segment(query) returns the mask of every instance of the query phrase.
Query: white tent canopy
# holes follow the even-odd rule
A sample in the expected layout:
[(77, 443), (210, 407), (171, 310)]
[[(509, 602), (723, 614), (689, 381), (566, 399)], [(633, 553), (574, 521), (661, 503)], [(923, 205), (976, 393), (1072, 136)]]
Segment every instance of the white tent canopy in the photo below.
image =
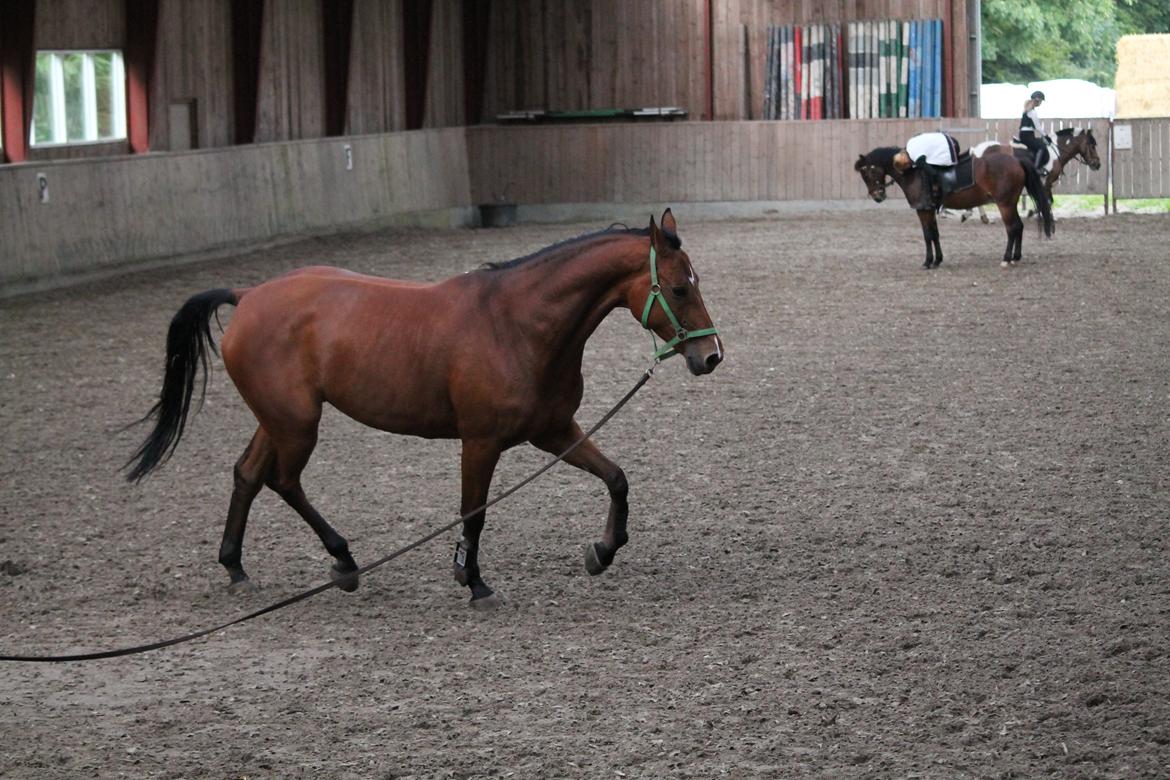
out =
[(1116, 110), (1116, 92), (1084, 80), (1076, 79), (1058, 79), (1032, 82), (1027, 85), (1001, 83), (980, 85), (980, 109), (982, 118), (1017, 118), (1022, 114), (1024, 103), (1034, 90), (1045, 92), (1046, 100), (1037, 111), (1040, 118), (1080, 118), (1113, 117)]

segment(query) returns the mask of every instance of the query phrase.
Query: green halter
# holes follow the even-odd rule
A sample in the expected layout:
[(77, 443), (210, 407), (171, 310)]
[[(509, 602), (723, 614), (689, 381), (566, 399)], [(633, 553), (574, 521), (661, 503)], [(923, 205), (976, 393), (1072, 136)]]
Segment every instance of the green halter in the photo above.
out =
[[(653, 357), (657, 363), (675, 354), (674, 347), (685, 340), (718, 334), (715, 327), (705, 328), (689, 332), (683, 328), (680, 322), (671, 309), (660, 287), (656, 264), (656, 251), (651, 243), (649, 259), (651, 285), (641, 318), (641, 325), (650, 332), (655, 350)], [(649, 314), (656, 299), (677, 331), (675, 337), (659, 348), (655, 335), (648, 325)]]

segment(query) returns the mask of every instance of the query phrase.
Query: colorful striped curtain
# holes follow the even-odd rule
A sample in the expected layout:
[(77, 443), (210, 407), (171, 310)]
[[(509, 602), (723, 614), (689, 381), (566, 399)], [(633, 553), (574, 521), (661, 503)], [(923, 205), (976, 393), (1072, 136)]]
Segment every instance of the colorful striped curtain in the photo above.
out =
[(794, 25), (768, 27), (766, 37), (766, 68), (762, 115), (767, 119), (794, 119), (936, 117), (942, 114), (942, 89), (943, 20), (939, 19), (899, 20), (860, 20), (843, 24)]

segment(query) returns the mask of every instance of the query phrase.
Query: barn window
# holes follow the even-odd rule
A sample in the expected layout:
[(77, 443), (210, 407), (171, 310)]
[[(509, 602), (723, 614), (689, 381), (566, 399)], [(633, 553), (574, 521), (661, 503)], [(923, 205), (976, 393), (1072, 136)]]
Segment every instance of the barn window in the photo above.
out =
[(104, 142), (126, 138), (125, 81), (122, 56), (119, 51), (39, 51), (36, 56), (34, 107), (30, 143), (35, 146)]

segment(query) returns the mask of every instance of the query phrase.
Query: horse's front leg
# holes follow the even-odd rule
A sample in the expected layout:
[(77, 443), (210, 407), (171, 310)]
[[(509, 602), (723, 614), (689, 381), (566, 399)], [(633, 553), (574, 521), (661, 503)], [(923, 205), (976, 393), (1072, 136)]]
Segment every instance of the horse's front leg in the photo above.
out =
[[(932, 269), (935, 265), (934, 243), (936, 242), (937, 228), (934, 216), (934, 212), (930, 210), (918, 210), (917, 212), (922, 229), (926, 252), (923, 267), (927, 269)], [(940, 249), (938, 262), (941, 262), (941, 247)]]
[[(481, 533), (485, 522), (485, 511), (480, 510), (463, 521), (463, 538), (457, 543), (454, 564), (454, 575), (457, 582), (468, 587), (471, 591), (470, 606), (480, 610), (491, 610), (499, 607), (503, 602), (481, 577), (478, 560), (478, 552)], [(461, 460), (462, 486), (461, 513), (465, 515), (486, 503), (492, 477), (501, 452), (500, 446), (494, 441), (463, 441)]]
[[(627, 542), (628, 494), (628, 482), (622, 469), (603, 455), (591, 441), (586, 440), (565, 457), (564, 461), (605, 481), (611, 500), (606, 526), (601, 540), (587, 545), (585, 552), (585, 564), (590, 575), (600, 574), (612, 563), (617, 550)], [(555, 455), (559, 455), (583, 435), (579, 425), (574, 421), (563, 430), (533, 439), (532, 443), (539, 448)]]

